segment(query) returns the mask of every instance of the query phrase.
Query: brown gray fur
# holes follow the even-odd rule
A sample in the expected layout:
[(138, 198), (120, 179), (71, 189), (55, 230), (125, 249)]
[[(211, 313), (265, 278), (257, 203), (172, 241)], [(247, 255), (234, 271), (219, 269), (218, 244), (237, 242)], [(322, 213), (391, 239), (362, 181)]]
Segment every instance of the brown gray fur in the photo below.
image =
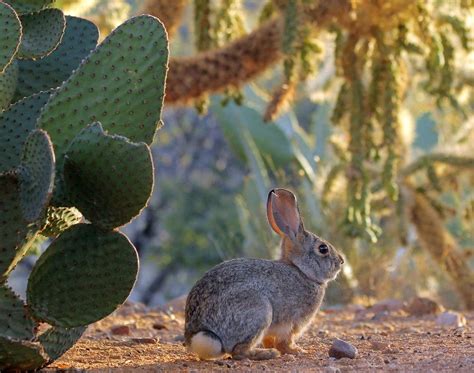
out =
[[(235, 358), (265, 359), (277, 357), (282, 353), (297, 353), (302, 350), (296, 346), (295, 341), (302, 334), (317, 312), (322, 301), (327, 282), (336, 278), (343, 262), (342, 256), (327, 242), (312, 233), (305, 230), (299, 214), (296, 198), (291, 192), (284, 189), (275, 189), (270, 192), (267, 205), (267, 212), (270, 225), (282, 238), (282, 254), (280, 259), (275, 261), (259, 259), (237, 259), (223, 262), (206, 273), (193, 287), (187, 299), (185, 313), (185, 342), (189, 349), (203, 359), (214, 359), (229, 355)], [(261, 341), (266, 348), (257, 348)]]

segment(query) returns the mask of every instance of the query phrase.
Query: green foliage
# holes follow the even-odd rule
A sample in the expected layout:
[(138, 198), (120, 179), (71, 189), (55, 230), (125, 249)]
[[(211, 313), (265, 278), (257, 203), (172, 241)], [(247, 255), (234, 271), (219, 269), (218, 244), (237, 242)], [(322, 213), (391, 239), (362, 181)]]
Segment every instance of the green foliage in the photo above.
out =
[[(143, 207), (147, 205), (148, 200), (152, 193), (154, 172), (150, 149), (145, 143), (132, 143), (127, 138), (116, 135), (109, 135), (104, 132), (100, 123), (94, 123), (82, 130), (74, 139), (69, 146), (65, 156), (64, 171), (65, 187), (67, 191), (68, 201), (79, 209), (89, 221), (105, 229), (112, 229), (128, 223), (132, 218), (138, 215)], [(109, 166), (114, 163), (114, 167)]]
[(18, 61), (19, 73), (19, 77), (16, 88), (16, 97), (26, 97), (38, 92), (48, 90), (59, 86), (71, 75), (72, 71), (78, 67), (81, 62), (96, 46), (99, 35), (97, 28), (92, 22), (81, 18), (66, 16), (66, 27), (61, 42), (51, 54), (40, 59), (34, 60), (22, 60)]
[[(8, 1), (14, 8), (0, 2), (0, 16), (7, 26), (0, 40), (0, 61), (6, 69), (0, 76), (0, 105), (9, 105), (15, 91), (14, 102), (0, 113), (0, 279), (0, 369), (37, 369), (58, 358), (78, 340), (88, 324), (105, 317), (124, 302), (134, 285), (138, 269), (138, 257), (135, 248), (125, 236), (113, 229), (138, 215), (148, 202), (153, 188), (153, 165), (148, 145), (152, 140), (160, 121), (168, 56), (166, 33), (161, 23), (151, 16), (140, 16), (127, 21), (97, 47), (97, 28), (86, 20), (64, 16), (59, 9), (47, 9), (52, 1)], [(27, 306), (5, 285), (9, 274), (24, 255), (45, 241), (45, 236), (57, 237), (35, 264), (28, 281)], [(37, 322), (50, 324), (50, 328), (40, 335), (35, 327)], [(58, 207), (49, 202), (53, 194), (60, 195)], [(91, 223), (81, 224), (84, 215)]]
[(128, 295), (134, 285), (138, 268), (138, 257), (134, 247), (124, 235), (115, 231), (105, 231), (91, 224), (77, 224), (59, 236), (48, 248), (35, 265), (28, 282), (27, 299), (30, 309), (35, 317), (56, 326), (70, 328), (89, 324), (106, 316), (116, 309)]
[(63, 13), (58, 9), (46, 9), (37, 13), (27, 14), (21, 17), (21, 21), (23, 28), (23, 33), (21, 45), (17, 57), (21, 59), (32, 59), (44, 57), (56, 49), (64, 33), (66, 21)]
[(2, 26), (2, 33), (0, 36), (0, 45), (2, 46), (0, 54), (0, 74), (4, 73), (5, 70), (12, 61), (19, 48), (21, 39), (21, 31), (22, 27), (17, 14), (8, 4), (1, 2), (0, 5), (0, 19)]

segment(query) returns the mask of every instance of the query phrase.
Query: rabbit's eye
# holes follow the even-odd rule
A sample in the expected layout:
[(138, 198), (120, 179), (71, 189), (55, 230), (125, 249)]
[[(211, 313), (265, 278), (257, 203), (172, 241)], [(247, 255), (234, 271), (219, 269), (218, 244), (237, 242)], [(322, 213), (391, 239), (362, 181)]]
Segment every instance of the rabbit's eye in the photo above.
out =
[(327, 245), (325, 244), (321, 244), (323, 245), (320, 245), (318, 249), (320, 253), (324, 255), (328, 253), (329, 251), (329, 249)]

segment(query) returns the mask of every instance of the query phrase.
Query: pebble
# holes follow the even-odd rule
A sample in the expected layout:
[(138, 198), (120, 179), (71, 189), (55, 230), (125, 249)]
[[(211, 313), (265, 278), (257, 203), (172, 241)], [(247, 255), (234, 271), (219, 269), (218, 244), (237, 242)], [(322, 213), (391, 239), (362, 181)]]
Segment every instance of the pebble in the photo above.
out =
[(414, 297), (409, 303), (406, 308), (407, 312), (411, 315), (416, 316), (421, 316), (431, 314), (436, 314), (441, 312), (445, 309), (435, 301), (431, 299), (423, 297)]
[(442, 313), (438, 316), (436, 320), (436, 324), (437, 324), (444, 327), (449, 327), (458, 328), (462, 327), (466, 325), (466, 321), (465, 317), (461, 314), (457, 312), (451, 311), (447, 311)]
[(156, 338), (148, 338), (144, 337), (146, 338), (132, 338), (132, 341), (136, 343), (143, 344), (154, 344), (158, 342), (158, 339)]
[(393, 312), (394, 311), (398, 311), (404, 309), (406, 305), (405, 303), (399, 300), (393, 299), (386, 299), (381, 301), (380, 301), (370, 307), (369, 310), (375, 313), (377, 313), (385, 311)]
[(325, 366), (324, 373), (341, 373), (340, 369), (336, 367), (330, 366), (326, 367)]
[(346, 357), (352, 359), (354, 359), (357, 355), (357, 348), (352, 345), (349, 343), (340, 339), (336, 338), (328, 352), (330, 357), (335, 357), (333, 358), (340, 359)]
[(116, 325), (111, 327), (111, 332), (113, 335), (126, 336), (130, 335), (130, 327), (126, 325)]
[(384, 343), (386, 342), (376, 341), (372, 341), (371, 344), (372, 349), (380, 351), (388, 350), (390, 348), (390, 344)]
[(152, 326), (154, 329), (158, 330), (167, 329), (167, 328), (164, 324), (160, 323), (156, 322), (158, 323), (154, 323)]

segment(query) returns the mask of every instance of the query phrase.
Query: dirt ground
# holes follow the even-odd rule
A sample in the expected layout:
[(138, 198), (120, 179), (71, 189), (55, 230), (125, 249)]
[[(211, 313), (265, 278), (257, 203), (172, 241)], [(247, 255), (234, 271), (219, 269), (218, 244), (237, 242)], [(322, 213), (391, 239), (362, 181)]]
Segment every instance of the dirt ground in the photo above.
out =
[[(79, 342), (60, 359), (42, 371), (49, 372), (54, 370), (96, 372), (177, 372), (232, 371), (251, 372), (258, 371), (281, 372), (348, 372), (352, 371), (371, 372), (379, 371), (404, 372), (474, 372), (474, 335), (472, 328), (474, 321), (474, 312), (466, 313), (467, 325), (459, 328), (442, 327), (437, 324), (435, 314), (412, 316), (404, 310), (381, 311), (355, 306), (321, 311), (310, 328), (298, 343), (307, 351), (299, 356), (285, 355), (277, 359), (260, 362), (247, 360), (240, 361), (222, 360), (211, 362), (200, 361), (194, 356), (188, 354), (183, 346), (183, 302), (179, 299), (165, 309), (148, 309), (138, 304), (128, 304), (109, 317), (91, 326)], [(328, 356), (328, 351), (335, 337), (353, 344), (359, 350), (356, 359), (344, 358), (337, 360)]]

